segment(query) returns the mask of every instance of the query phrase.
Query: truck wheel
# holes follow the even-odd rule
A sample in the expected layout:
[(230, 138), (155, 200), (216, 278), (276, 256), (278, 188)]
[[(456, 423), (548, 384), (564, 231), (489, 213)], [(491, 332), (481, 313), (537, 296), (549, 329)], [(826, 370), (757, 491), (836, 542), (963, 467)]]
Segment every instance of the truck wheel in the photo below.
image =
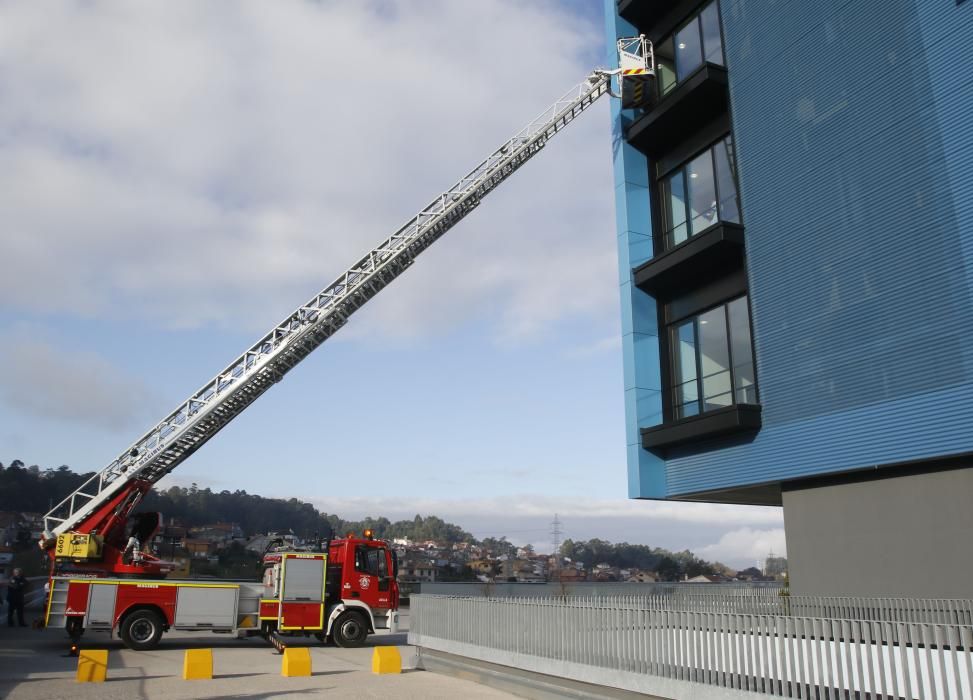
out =
[(119, 634), (122, 640), (128, 648), (135, 650), (142, 651), (154, 649), (158, 644), (163, 632), (163, 623), (158, 613), (151, 610), (142, 609), (133, 612), (126, 616), (121, 626)]
[(367, 623), (361, 614), (356, 612), (345, 612), (335, 621), (332, 633), (333, 639), (337, 646), (345, 648), (355, 648), (363, 645), (369, 632)]

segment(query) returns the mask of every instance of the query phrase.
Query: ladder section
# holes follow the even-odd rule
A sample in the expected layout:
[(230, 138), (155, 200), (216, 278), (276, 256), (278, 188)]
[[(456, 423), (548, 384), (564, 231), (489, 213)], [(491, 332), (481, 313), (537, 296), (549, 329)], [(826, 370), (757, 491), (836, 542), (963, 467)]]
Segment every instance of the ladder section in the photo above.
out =
[(66, 612), (68, 589), (68, 583), (66, 579), (51, 579), (50, 599), (47, 616), (45, 623), (47, 627), (52, 628), (63, 629), (67, 621)]
[(415, 258), (480, 204), (481, 200), (537, 153), (555, 136), (608, 90), (610, 73), (598, 70), (549, 107), (384, 241), (365, 255), (327, 287), (298, 308), (105, 467), (45, 515), (45, 540), (79, 527), (91, 513), (136, 479), (154, 484), (187, 458), (347, 322), (348, 318), (409, 267)]

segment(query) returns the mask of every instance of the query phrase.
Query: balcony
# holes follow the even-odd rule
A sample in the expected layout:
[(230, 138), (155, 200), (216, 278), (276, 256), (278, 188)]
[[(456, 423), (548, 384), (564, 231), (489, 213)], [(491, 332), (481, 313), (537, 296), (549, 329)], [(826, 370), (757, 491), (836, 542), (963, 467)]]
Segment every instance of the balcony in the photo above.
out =
[(719, 222), (655, 257), (633, 270), (634, 283), (641, 289), (659, 300), (665, 300), (699, 286), (710, 280), (723, 276), (743, 267), (744, 233), (743, 225), (726, 222)]
[(656, 25), (662, 20), (679, 4), (679, 0), (618, 0), (618, 14), (637, 28), (641, 32), (648, 34), (650, 29)]
[(687, 445), (717, 438), (724, 438), (729, 436), (750, 437), (761, 428), (761, 406), (754, 404), (736, 404), (731, 406), (710, 411), (691, 417), (640, 430), (643, 448), (655, 452), (664, 451), (668, 448)]
[(727, 70), (713, 63), (704, 63), (698, 70), (686, 78), (652, 108), (630, 126), (626, 135), (629, 142), (651, 158), (658, 158), (693, 136), (709, 124), (723, 116), (729, 109)]

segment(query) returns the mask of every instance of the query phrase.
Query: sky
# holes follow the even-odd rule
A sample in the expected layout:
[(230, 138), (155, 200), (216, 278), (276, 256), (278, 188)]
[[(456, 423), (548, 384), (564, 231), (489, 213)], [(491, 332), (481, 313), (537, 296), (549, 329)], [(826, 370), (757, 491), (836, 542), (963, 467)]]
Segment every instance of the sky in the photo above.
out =
[[(0, 2), (0, 460), (97, 471), (244, 349), (606, 59), (601, 0), (460, 3), (443, 0), (216, 2)], [(549, 549), (555, 512), (566, 537), (607, 539), (683, 549), (742, 568), (785, 549), (780, 509), (628, 500), (627, 496), (619, 306), (608, 99), (594, 106), (279, 384), (159, 485), (181, 484), (304, 499), (340, 517), (439, 515), (474, 532)]]

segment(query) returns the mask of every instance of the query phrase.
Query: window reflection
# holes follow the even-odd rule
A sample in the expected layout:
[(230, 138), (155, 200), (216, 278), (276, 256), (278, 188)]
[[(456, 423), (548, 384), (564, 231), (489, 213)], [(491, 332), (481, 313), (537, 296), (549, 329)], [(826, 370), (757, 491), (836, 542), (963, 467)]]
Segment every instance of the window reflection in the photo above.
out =
[(681, 81), (702, 64), (702, 44), (698, 20), (694, 19), (685, 27), (674, 35), (675, 53), (675, 64), (677, 80)]
[(756, 403), (757, 399), (747, 300), (744, 296), (673, 326), (670, 331), (672, 347), (673, 380), (672, 393), (674, 419), (679, 419), (739, 403)]
[(718, 307), (698, 317), (700, 341), (700, 362), (702, 378), (703, 400), (703, 411), (731, 405), (733, 401), (730, 372), (730, 353), (729, 349), (725, 307)]
[(654, 47), (659, 94), (664, 95), (694, 72), (705, 62), (724, 65), (718, 3), (713, 1), (672, 35)]
[(735, 162), (733, 156), (731, 141), (727, 138), (715, 146), (713, 150), (716, 172), (716, 184), (720, 194), (718, 202), (720, 220), (736, 223), (740, 223), (740, 216), (736, 186)]
[(699, 17), (703, 42), (703, 61), (720, 65), (724, 65), (718, 6), (714, 1), (702, 11)]
[(727, 137), (663, 181), (663, 197), (666, 232), (664, 238), (665, 248), (673, 247), (720, 221), (740, 223), (740, 215), (735, 174), (735, 169), (731, 139)]
[(667, 218), (670, 228), (669, 234), (672, 246), (684, 241), (688, 238), (687, 207), (687, 201), (685, 189), (685, 174), (681, 171), (667, 180), (666, 188), (668, 193), (666, 205), (667, 209)]
[(687, 170), (689, 192), (690, 226), (690, 236), (698, 233), (713, 224), (717, 222), (717, 208), (716, 185), (714, 175), (712, 152), (708, 151), (689, 163)]
[(695, 324), (692, 320), (673, 328), (675, 393), (674, 400), (677, 418), (695, 415), (699, 412), (698, 397), (697, 366), (697, 346), (695, 336)]
[(728, 311), (730, 346), (733, 359), (733, 372), (735, 401), (739, 403), (756, 403), (756, 393), (750, 323), (746, 297), (742, 297), (728, 304)]

